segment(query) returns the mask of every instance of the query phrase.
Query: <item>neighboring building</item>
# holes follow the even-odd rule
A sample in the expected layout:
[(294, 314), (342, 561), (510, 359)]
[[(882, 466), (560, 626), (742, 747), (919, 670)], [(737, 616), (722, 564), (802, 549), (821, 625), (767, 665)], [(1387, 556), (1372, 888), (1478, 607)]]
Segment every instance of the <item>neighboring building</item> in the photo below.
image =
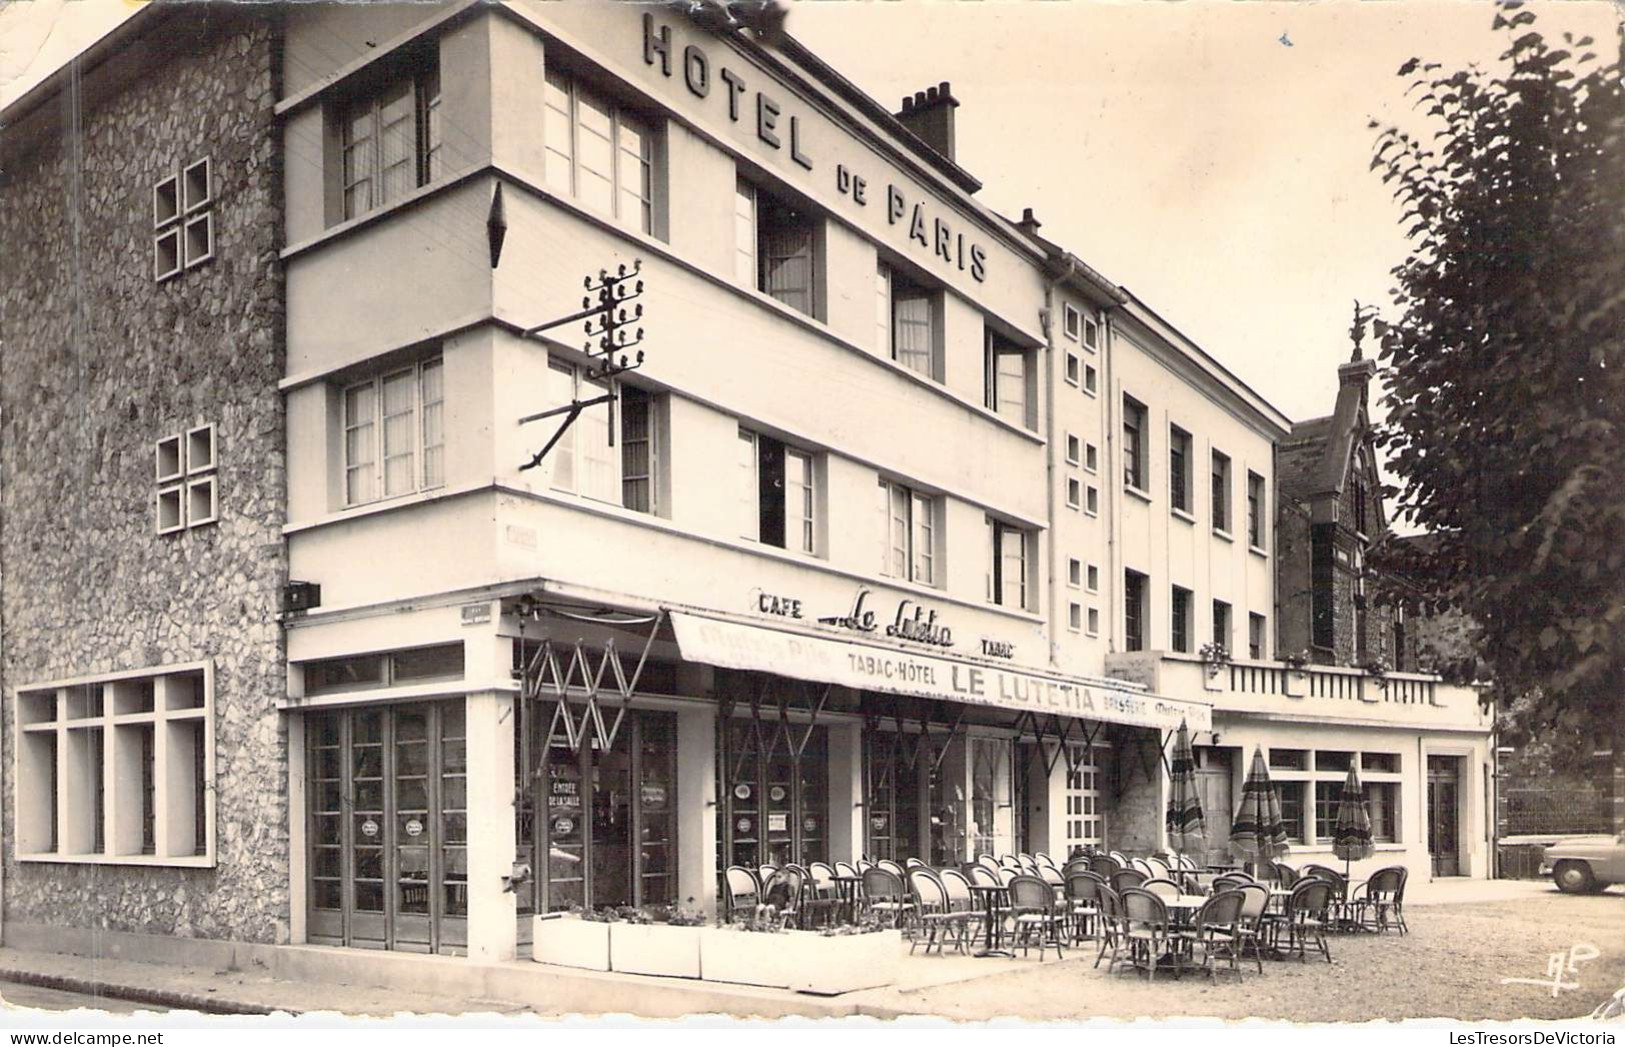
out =
[[(715, 911), (724, 867), (874, 856), (952, 864), (986, 853), (1163, 846), (1164, 749), (1182, 721), (1195, 732), (1217, 850), (1253, 747), (1269, 749), (1310, 856), (1324, 852), (1324, 792), (1354, 758), (1371, 777), (1393, 858), (1423, 868), (1421, 760), (1459, 730), (1461, 870), (1482, 876), (1477, 783), (1485, 757), (1471, 693), (1421, 676), (1282, 666), (1276, 454), (1291, 423), (1142, 302), (1036, 232), (988, 211), (954, 156), (954, 96), (945, 82), (887, 111), (789, 38), (774, 44), (668, 7), (517, 1), (501, 5), (290, 5), (271, 17), (156, 5), (8, 111), (6, 237), (5, 503), (6, 933), (16, 940), (95, 950), (120, 932), (510, 958), (523, 952), (534, 913), (584, 906), (672, 904)], [(644, 365), (606, 378), (580, 335), (584, 287), (625, 266), (641, 289)], [(555, 413), (596, 400), (564, 431)], [(143, 62), (178, 38), (186, 56)]]

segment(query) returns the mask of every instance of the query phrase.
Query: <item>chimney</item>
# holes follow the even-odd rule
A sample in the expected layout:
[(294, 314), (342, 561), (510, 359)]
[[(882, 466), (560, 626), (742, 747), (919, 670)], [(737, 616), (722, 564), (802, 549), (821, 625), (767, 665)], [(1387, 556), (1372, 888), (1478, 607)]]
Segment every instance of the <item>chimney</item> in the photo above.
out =
[(953, 161), (955, 153), (954, 110), (960, 104), (951, 95), (949, 82), (944, 81), (939, 84), (902, 99), (901, 110), (894, 115), (907, 128), (946, 159)]
[(1026, 206), (1023, 210), (1022, 219), (1016, 223), (1017, 228), (1026, 236), (1035, 237), (1042, 223), (1034, 215), (1032, 208)]

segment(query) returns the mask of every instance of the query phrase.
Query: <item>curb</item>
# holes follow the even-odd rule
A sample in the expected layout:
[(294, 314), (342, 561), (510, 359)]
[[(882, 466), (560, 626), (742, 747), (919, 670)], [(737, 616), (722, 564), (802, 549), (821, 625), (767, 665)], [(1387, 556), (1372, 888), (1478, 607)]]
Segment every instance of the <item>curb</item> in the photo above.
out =
[(84, 994), (94, 995), (140, 1003), (146, 1003), (178, 1010), (188, 1010), (211, 1014), (264, 1016), (279, 1013), (300, 1014), (298, 1010), (271, 1007), (192, 993), (148, 987), (110, 983), (94, 979), (11, 968), (0, 968), (0, 980)]

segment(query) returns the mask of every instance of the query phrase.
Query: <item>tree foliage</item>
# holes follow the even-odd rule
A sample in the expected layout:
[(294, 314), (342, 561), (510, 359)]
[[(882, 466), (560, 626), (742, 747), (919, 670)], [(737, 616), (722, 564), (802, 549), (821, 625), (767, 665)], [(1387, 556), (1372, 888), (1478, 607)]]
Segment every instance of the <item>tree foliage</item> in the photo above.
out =
[(1534, 694), (1531, 720), (1566, 730), (1614, 732), (1625, 717), (1625, 225), (1625, 110), (1617, 43), (1611, 63), (1600, 60), (1589, 37), (1548, 43), (1531, 12), (1511, 2), (1495, 8), (1494, 29), (1506, 35), (1509, 47), (1493, 67), (1451, 71), (1412, 59), (1398, 71), (1411, 82), (1421, 128), (1381, 130), (1371, 164), (1395, 190), (1411, 253), (1394, 271), (1400, 318), (1381, 332), (1388, 420), (1378, 436), (1399, 486), (1391, 492), (1401, 513), (1431, 534), (1425, 543), (1397, 543), (1389, 566), (1420, 582), (1432, 607), (1453, 607), (1473, 617), (1500, 694)]

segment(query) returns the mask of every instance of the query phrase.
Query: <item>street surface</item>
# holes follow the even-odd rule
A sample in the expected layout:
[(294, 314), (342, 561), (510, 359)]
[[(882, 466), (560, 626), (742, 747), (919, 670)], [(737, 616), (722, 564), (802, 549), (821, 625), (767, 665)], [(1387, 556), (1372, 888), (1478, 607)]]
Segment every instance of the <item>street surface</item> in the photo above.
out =
[[(6, 1005), (51, 1011), (67, 1011), (79, 1008), (87, 1008), (115, 1014), (131, 1014), (140, 1011), (165, 1011), (163, 1007), (24, 984), (0, 982), (0, 998)], [(0, 1027), (5, 1024), (5, 1011), (0, 1009)]]

